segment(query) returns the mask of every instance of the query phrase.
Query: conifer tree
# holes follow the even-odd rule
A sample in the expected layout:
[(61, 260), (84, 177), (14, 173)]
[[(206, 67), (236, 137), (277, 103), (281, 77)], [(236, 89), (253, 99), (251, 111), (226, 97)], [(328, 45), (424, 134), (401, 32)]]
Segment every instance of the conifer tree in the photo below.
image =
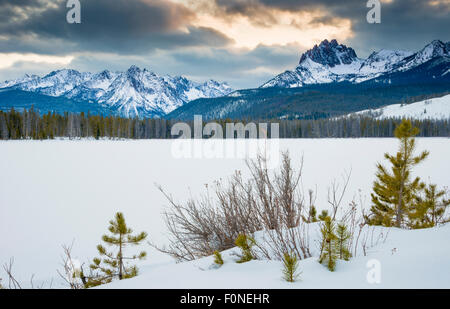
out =
[(410, 209), (412, 209), (416, 194), (422, 189), (424, 185), (420, 181), (418, 177), (411, 181), (411, 172), (413, 167), (420, 163), (428, 157), (429, 152), (425, 151), (416, 157), (414, 154), (416, 143), (415, 136), (419, 134), (419, 129), (413, 126), (410, 120), (403, 120), (401, 124), (396, 128), (394, 134), (399, 139), (400, 145), (399, 150), (396, 155), (385, 154), (385, 158), (392, 164), (391, 171), (381, 164), (377, 164), (377, 169), (376, 180), (373, 186), (373, 192), (371, 195), (373, 204), (370, 217), (365, 217), (369, 224), (375, 225), (394, 226), (399, 228), (404, 226), (405, 217)]
[(237, 261), (237, 263), (243, 263), (248, 262), (254, 259), (254, 257), (251, 250), (252, 248), (256, 243), (256, 241), (251, 237), (244, 234), (240, 234), (237, 238), (235, 242), (236, 246), (238, 246), (241, 250), (241, 255), (240, 260)]
[(351, 258), (351, 254), (349, 249), (349, 245), (348, 243), (351, 237), (351, 235), (347, 228), (346, 224), (340, 223), (342, 224), (338, 224), (336, 231), (336, 241), (338, 256), (339, 259), (347, 261)]
[(288, 282), (294, 282), (299, 278), (300, 274), (299, 272), (298, 274), (298, 259), (297, 255), (294, 254), (284, 253), (283, 260), (283, 278)]
[[(302, 215), (302, 219), (307, 223), (314, 223), (319, 221), (317, 217), (317, 211), (315, 207), (316, 206), (312, 206), (314, 205), (310, 206), (308, 213), (308, 217), (306, 217)], [(328, 215), (327, 213), (325, 217)], [(319, 217), (320, 218), (322, 215), (319, 216)]]
[(417, 229), (434, 227), (438, 224), (445, 223), (450, 221), (450, 217), (445, 218), (447, 208), (450, 204), (450, 200), (445, 199), (446, 190), (438, 190), (436, 184), (431, 184), (423, 190), (423, 196), (415, 196), (416, 201), (414, 209), (411, 209), (408, 215), (410, 222), (409, 224), (411, 228)]
[(145, 251), (140, 252), (139, 254), (128, 257), (124, 255), (125, 248), (130, 245), (139, 245), (147, 236), (147, 232), (142, 232), (134, 236), (132, 235), (133, 231), (127, 225), (123, 214), (119, 212), (115, 214), (115, 219), (110, 221), (110, 225), (108, 229), (112, 235), (105, 235), (101, 238), (107, 245), (117, 247), (117, 253), (109, 252), (103, 245), (98, 245), (97, 248), (101, 258), (94, 258), (93, 262), (90, 266), (91, 270), (97, 273), (93, 276), (89, 277), (86, 287), (90, 287), (111, 282), (114, 278), (118, 278), (119, 280), (131, 278), (137, 275), (138, 271), (137, 267), (134, 265), (130, 266), (125, 263), (126, 260), (144, 259), (147, 256)]
[(337, 237), (335, 233), (335, 225), (331, 218), (332, 217), (327, 216), (324, 220), (322, 224), (321, 231), (322, 236), (321, 245), (321, 253), (319, 263), (325, 264), (330, 271), (335, 271), (336, 262), (338, 255), (336, 243)]
[(319, 216), (318, 217), (320, 221), (325, 221), (329, 216), (329, 214), (327, 210), (323, 210)]
[(224, 263), (223, 259), (220, 252), (216, 250), (214, 253), (214, 263), (218, 265), (223, 265)]

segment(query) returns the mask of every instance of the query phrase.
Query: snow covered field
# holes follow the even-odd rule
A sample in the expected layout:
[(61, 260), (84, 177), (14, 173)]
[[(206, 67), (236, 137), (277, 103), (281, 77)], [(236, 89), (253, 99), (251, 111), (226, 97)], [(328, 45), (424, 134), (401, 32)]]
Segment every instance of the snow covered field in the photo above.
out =
[[(148, 231), (151, 240), (159, 244), (165, 244), (165, 228), (161, 215), (167, 203), (153, 183), (160, 184), (179, 201), (204, 191), (204, 185), (231, 175), (236, 168), (246, 172), (242, 159), (174, 159), (171, 150), (171, 141), (163, 140), (142, 141), (14, 141), (0, 142), (0, 234), (0, 263), (4, 264), (11, 257), (15, 257), (15, 272), (22, 281), (28, 282), (32, 273), (36, 279), (49, 280), (52, 276), (55, 280), (54, 287), (62, 287), (57, 280), (56, 268), (60, 268), (61, 245), (75, 241), (73, 254), (87, 264), (96, 254), (96, 247), (115, 212), (122, 211), (131, 227), (136, 231)], [(304, 154), (303, 187), (305, 191), (317, 188), (318, 194), (317, 205), (319, 209), (326, 208), (327, 189), (334, 179), (341, 181), (343, 173), (352, 171), (345, 203), (349, 202), (360, 190), (367, 200), (366, 206), (369, 207), (369, 195), (375, 171), (375, 162), (383, 160), (383, 153), (396, 151), (398, 142), (394, 139), (310, 139), (306, 140), (280, 140), (281, 149), (288, 149), (298, 167)], [(402, 263), (402, 269), (398, 276), (408, 275), (418, 280), (404, 281), (405, 287), (414, 287), (421, 281), (424, 287), (440, 287), (438, 283), (450, 286), (448, 260), (450, 253), (448, 242), (450, 230), (448, 226), (440, 229), (416, 232), (404, 231), (393, 232), (385, 250), (373, 254), (390, 255), (385, 270), (386, 287), (392, 287), (388, 279), (397, 275), (390, 271), (392, 263)], [(415, 170), (415, 174), (440, 186), (450, 186), (450, 139), (442, 138), (418, 139), (418, 150), (427, 149), (431, 151), (430, 157)], [(228, 262), (221, 270), (214, 270), (214, 276), (223, 273), (224, 278), (236, 275), (242, 287), (289, 287), (281, 281), (280, 263), (274, 262), (253, 262), (243, 267)], [(327, 287), (340, 286), (339, 278), (347, 277), (344, 286), (358, 286), (358, 280), (365, 280), (366, 258), (356, 258), (350, 267), (345, 263), (339, 263), (339, 273), (324, 275), (323, 280), (314, 279), (316, 272), (328, 272), (313, 259), (302, 261), (303, 281), (297, 287)], [(198, 276), (195, 282), (183, 279), (162, 283), (162, 287), (213, 287), (208, 272), (202, 272), (191, 265), (211, 262), (200, 261), (176, 266), (188, 269), (186, 274)], [(150, 255), (142, 265), (143, 276), (129, 281), (137, 283), (149, 276), (160, 276), (167, 259), (144, 246)], [(414, 265), (423, 263), (440, 265), (445, 269), (411, 269), (402, 262), (412, 259), (411, 252), (416, 252)], [(411, 243), (408, 233), (420, 233), (420, 242)], [(391, 255), (392, 247), (397, 247), (398, 242), (398, 254)], [(444, 249), (432, 245), (431, 238)], [(220, 277), (214, 277), (214, 282), (221, 282)], [(0, 277), (5, 277), (1, 270)]]

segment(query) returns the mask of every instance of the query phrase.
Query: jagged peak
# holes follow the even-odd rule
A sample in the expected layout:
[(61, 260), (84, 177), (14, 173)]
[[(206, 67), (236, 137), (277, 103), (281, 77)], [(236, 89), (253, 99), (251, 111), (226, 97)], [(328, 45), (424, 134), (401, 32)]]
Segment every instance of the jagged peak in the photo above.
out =
[(445, 54), (450, 52), (448, 49), (448, 43), (445, 43), (440, 40), (433, 40), (432, 42), (428, 44), (420, 51), (419, 50), (419, 54), (428, 53), (431, 51), (433, 55), (440, 55)]
[(317, 43), (314, 47), (303, 54), (300, 60), (300, 64), (304, 63), (308, 58), (314, 62), (331, 67), (342, 64), (349, 64), (357, 59), (356, 53), (352, 48), (342, 44), (339, 44), (337, 40), (333, 39), (329, 42), (326, 38), (318, 46)]

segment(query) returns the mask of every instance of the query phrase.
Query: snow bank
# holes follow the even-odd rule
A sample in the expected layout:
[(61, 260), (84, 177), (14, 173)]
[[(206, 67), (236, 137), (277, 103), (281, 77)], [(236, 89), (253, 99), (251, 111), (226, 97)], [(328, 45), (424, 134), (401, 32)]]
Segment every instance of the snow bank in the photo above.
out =
[[(423, 230), (408, 230), (390, 229), (387, 240), (369, 249), (366, 257), (362, 253), (348, 262), (338, 261), (335, 272), (328, 271), (326, 267), (317, 262), (317, 256), (299, 262), (299, 268), (301, 272), (300, 280), (294, 283), (289, 283), (282, 280), (282, 263), (277, 261), (253, 261), (242, 264), (235, 263), (236, 257), (232, 254), (236, 249), (229, 250), (223, 253), (224, 265), (218, 268), (213, 264), (213, 256), (194, 261), (176, 264), (172, 262), (151, 264), (141, 269), (141, 275), (132, 279), (114, 282), (98, 288), (115, 289), (149, 288), (156, 289), (240, 289), (331, 288), (354, 288), (358, 289), (375, 288), (405, 288), (409, 289), (422, 288), (434, 288), (439, 289), (450, 288), (450, 267), (449, 263), (450, 253), (450, 223), (445, 226)], [(374, 270), (373, 265), (374, 261), (380, 265), (380, 279), (379, 283), (367, 279), (369, 272)]]

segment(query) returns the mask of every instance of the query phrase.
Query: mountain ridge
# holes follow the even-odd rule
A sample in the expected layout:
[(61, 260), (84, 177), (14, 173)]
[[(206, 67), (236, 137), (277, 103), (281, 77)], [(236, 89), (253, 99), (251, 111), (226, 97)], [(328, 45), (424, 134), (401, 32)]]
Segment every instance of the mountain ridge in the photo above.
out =
[(228, 84), (210, 80), (203, 83), (198, 83), (181, 76), (161, 76), (151, 71), (132, 65), (126, 72), (113, 72), (106, 70), (98, 73), (82, 72), (71, 69), (64, 69), (53, 71), (42, 77), (27, 74), (22, 78), (0, 83), (0, 89), (10, 88), (16, 90), (31, 92), (53, 97), (62, 97), (70, 100), (97, 104), (106, 109), (114, 110), (122, 116), (131, 117), (163, 117), (170, 112), (192, 100), (200, 98), (223, 96), (233, 91)]
[(366, 59), (358, 58), (356, 52), (351, 48), (339, 43), (335, 40), (324, 40), (319, 44), (302, 54), (298, 66), (292, 71), (286, 71), (276, 76), (272, 79), (260, 86), (260, 88), (280, 87), (281, 88), (291, 88), (302, 87), (306, 85), (331, 83), (347, 81), (353, 83), (361, 83), (375, 79), (383, 75), (407, 71), (423, 64), (435, 58), (442, 57), (450, 57), (450, 42), (445, 43), (439, 40), (435, 40), (428, 44), (420, 50), (416, 52), (412, 52), (400, 50), (391, 50), (383, 49), (373, 53)]

